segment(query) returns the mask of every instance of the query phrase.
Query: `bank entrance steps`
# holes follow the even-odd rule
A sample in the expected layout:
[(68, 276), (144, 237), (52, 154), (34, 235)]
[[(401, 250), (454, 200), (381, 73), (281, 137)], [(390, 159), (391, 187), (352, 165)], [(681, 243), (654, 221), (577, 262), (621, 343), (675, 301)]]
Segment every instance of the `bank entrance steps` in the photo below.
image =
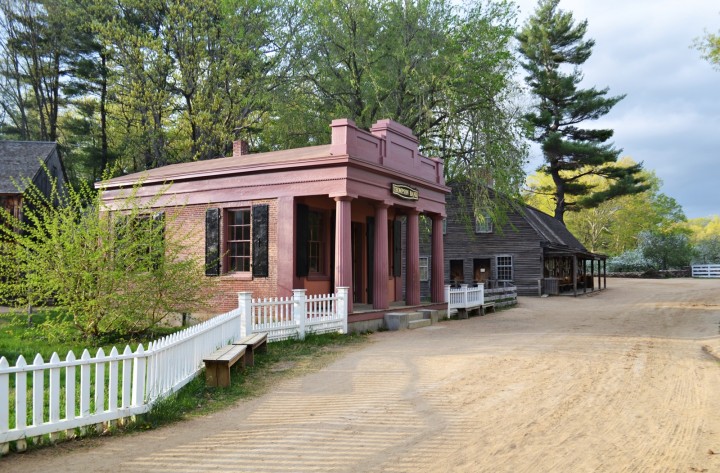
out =
[(439, 320), (439, 310), (424, 309), (419, 311), (407, 312), (390, 312), (385, 314), (385, 325), (389, 331), (393, 331), (409, 329), (414, 329), (429, 326), (438, 322)]

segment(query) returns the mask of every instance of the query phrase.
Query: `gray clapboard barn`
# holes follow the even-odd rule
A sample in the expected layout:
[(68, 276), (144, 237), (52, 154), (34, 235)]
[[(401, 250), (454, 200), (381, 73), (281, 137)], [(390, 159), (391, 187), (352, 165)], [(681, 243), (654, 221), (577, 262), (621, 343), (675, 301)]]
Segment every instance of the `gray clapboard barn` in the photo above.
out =
[[(22, 211), (25, 191), (31, 181), (46, 196), (50, 196), (51, 184), (51, 179), (57, 183), (59, 192), (63, 191), (67, 182), (65, 170), (57, 149), (57, 144), (53, 142), (6, 141), (0, 141), (0, 205), (17, 218), (22, 218)], [(43, 168), (43, 163), (47, 169), (47, 173)]]
[[(502, 228), (498, 228), (488, 215), (475, 219), (470, 198), (462, 198), (462, 186), (452, 185), (452, 194), (447, 197), (447, 218), (445, 223), (444, 254), (445, 283), (450, 285), (484, 283), (487, 289), (509, 284), (516, 285), (519, 295), (564, 294), (577, 294), (606, 288), (605, 273), (606, 256), (588, 251), (562, 223), (534, 207), (525, 205), (510, 212)], [(421, 285), (422, 296), (426, 296), (429, 286), (429, 272), (422, 269), (429, 267), (431, 257), (427, 240), (423, 238), (420, 251)]]

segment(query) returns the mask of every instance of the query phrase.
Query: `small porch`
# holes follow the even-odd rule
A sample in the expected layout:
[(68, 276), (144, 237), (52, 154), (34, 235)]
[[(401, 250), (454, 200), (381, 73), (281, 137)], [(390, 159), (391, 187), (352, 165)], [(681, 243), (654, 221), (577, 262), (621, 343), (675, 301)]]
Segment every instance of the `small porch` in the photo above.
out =
[(542, 295), (570, 295), (575, 296), (604, 290), (607, 286), (606, 256), (599, 254), (568, 249), (545, 247), (543, 255), (543, 278), (541, 282)]

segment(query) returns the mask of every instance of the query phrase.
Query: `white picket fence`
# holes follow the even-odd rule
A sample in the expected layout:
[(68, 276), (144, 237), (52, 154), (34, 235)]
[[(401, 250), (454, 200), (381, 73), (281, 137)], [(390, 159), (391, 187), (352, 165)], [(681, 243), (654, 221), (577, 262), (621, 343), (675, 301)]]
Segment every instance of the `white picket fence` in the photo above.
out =
[(306, 333), (314, 333), (318, 334), (333, 332), (347, 333), (348, 287), (338, 287), (336, 294), (307, 296), (305, 289), (293, 290), (293, 296), (285, 298), (274, 298), (253, 300), (250, 292), (239, 292), (239, 308), (241, 320), (242, 336), (260, 332), (268, 332), (268, 341), (276, 341), (294, 337), (304, 339)]
[(474, 286), (470, 286), (467, 284), (461, 284), (459, 288), (448, 285), (445, 286), (446, 298), (448, 304), (448, 308), (447, 312), (448, 316), (458, 310), (456, 309), (471, 309), (481, 307), (484, 303), (484, 284), (478, 284)]
[(448, 316), (457, 312), (458, 309), (476, 309), (487, 303), (493, 303), (498, 307), (513, 305), (517, 303), (517, 287), (509, 283), (498, 287), (487, 289), (481, 283), (471, 287), (467, 284), (461, 284), (460, 287), (445, 286), (446, 290), (446, 298), (448, 305)]
[[(100, 348), (93, 357), (87, 349), (77, 358), (71, 350), (63, 361), (55, 352), (47, 363), (38, 353), (30, 365), (21, 355), (12, 368), (5, 357), (0, 357), (0, 455), (8, 452), (10, 442), (16, 441), (16, 450), (23, 451), (27, 440), (49, 434), (52, 440), (57, 439), (62, 431), (73, 437), (76, 428), (85, 429), (90, 425), (99, 430), (110, 423), (147, 412), (156, 401), (182, 387), (202, 371), (203, 357), (220, 347), (253, 332), (268, 332), (269, 341), (293, 337), (304, 338), (306, 332), (323, 333), (334, 331), (347, 333), (348, 288), (338, 288), (338, 294), (306, 297), (305, 290), (295, 290), (292, 298), (252, 300), (251, 293), (239, 293), (240, 308), (150, 343), (145, 350), (141, 344), (134, 352), (127, 345), (121, 355), (114, 346), (108, 355)], [(15, 416), (11, 427), (11, 411)], [(15, 382), (11, 388), (11, 376)]]
[(720, 278), (720, 264), (705, 264), (701, 265), (692, 265), (692, 277), (703, 278)]

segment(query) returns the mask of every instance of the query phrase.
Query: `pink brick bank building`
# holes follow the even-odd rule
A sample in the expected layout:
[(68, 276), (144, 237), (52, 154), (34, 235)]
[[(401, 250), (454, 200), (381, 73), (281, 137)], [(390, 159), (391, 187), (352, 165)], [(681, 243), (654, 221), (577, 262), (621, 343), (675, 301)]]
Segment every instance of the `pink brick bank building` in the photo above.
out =
[(253, 291), (253, 297), (290, 296), (292, 289), (306, 289), (308, 294), (334, 293), (336, 287), (348, 286), (350, 294), (350, 323), (381, 319), (391, 305), (420, 306), (420, 215), (431, 223), (431, 267), (421, 269), (430, 273), (430, 301), (440, 304), (444, 299), (443, 219), (445, 215), (445, 196), (450, 190), (444, 182), (442, 161), (419, 155), (417, 139), (408, 128), (389, 120), (378, 121), (368, 132), (358, 129), (350, 119), (333, 120), (331, 144), (266, 153), (245, 154), (240, 142), (236, 142), (232, 157), (172, 165), (105, 181), (103, 199), (109, 204), (122, 197), (126, 189), (142, 179), (141, 196), (153, 196), (168, 183), (173, 183), (158, 206), (167, 205), (168, 198), (184, 203), (177, 224), (194, 226), (203, 237), (193, 249), (207, 261), (206, 278), (219, 278), (222, 291), (212, 308), (218, 313), (237, 308), (237, 291)]

